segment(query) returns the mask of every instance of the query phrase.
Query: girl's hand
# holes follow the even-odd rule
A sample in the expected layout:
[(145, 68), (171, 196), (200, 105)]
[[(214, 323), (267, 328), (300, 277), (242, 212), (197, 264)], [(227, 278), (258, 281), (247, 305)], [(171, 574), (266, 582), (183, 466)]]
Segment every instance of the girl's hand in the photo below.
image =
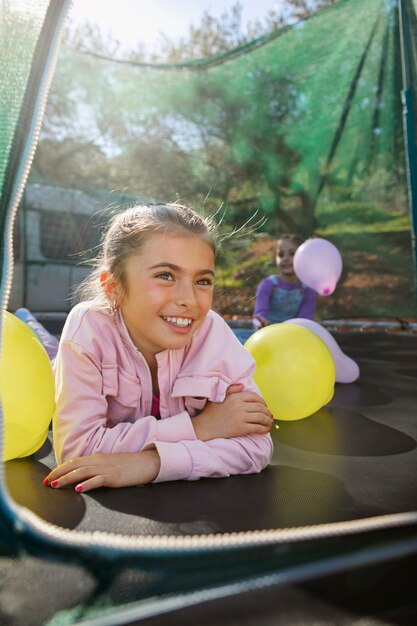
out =
[(156, 448), (136, 453), (118, 454), (98, 454), (90, 456), (78, 457), (62, 464), (55, 468), (44, 480), (44, 484), (56, 488), (66, 487), (75, 484), (76, 492), (86, 492), (93, 489), (105, 486), (115, 488), (142, 485), (152, 482), (158, 475), (160, 468), (160, 459)]
[(250, 391), (242, 391), (244, 385), (236, 384), (229, 387), (224, 401), (220, 403), (208, 402), (200, 414), (193, 418), (193, 425), (197, 438), (202, 441), (206, 441), (217, 438), (231, 438), (253, 434), (266, 434), (270, 431), (273, 424), (273, 418), (263, 399), (257, 393)]
[(259, 324), (260, 327), (264, 327), (271, 324), (271, 322), (265, 318), (259, 315), (255, 315), (254, 318)]

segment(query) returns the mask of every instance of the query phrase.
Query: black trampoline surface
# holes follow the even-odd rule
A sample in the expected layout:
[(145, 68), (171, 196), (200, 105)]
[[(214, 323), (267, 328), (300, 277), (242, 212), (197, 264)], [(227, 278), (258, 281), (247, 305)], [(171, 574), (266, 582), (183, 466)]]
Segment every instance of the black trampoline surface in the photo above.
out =
[(34, 457), (9, 461), (6, 465), (7, 485), (15, 501), (29, 508), (47, 521), (69, 529), (107, 531), (136, 535), (168, 535), (219, 533), (310, 525), (413, 510), (417, 509), (417, 336), (379, 333), (351, 333), (336, 335), (344, 352), (360, 363), (361, 378), (353, 384), (337, 384), (331, 403), (306, 419), (290, 422), (281, 421), (280, 429), (273, 432), (275, 450), (272, 464), (260, 474), (191, 482), (183, 481), (115, 490), (103, 489), (80, 495), (71, 490), (55, 490), (42, 486), (42, 480), (55, 463), (50, 440)]
[[(355, 332), (351, 333), (333, 333), (344, 352), (360, 363), (361, 378), (353, 384), (337, 384), (332, 402), (311, 417), (293, 422), (281, 422), (280, 430), (273, 432), (275, 450), (272, 464), (261, 474), (190, 482), (183, 481), (117, 490), (104, 489), (81, 495), (72, 490), (55, 490), (42, 486), (42, 480), (54, 463), (50, 441), (32, 458), (6, 462), (6, 480), (11, 495), (16, 502), (27, 507), (47, 521), (68, 529), (105, 531), (131, 535), (187, 535), (247, 531), (311, 525), (417, 510), (417, 336), (403, 333)], [(150, 625), (257, 625), (294, 624), (380, 626), (387, 624), (417, 625), (417, 558), (411, 557), (381, 567), (362, 568), (300, 585), (286, 585), (249, 593), (243, 597), (220, 600), (141, 622)], [(0, 624), (42, 624), (58, 611), (73, 607), (82, 602), (95, 586), (90, 574), (73, 565), (48, 563), (33, 557), (18, 559), (0, 558), (0, 575), (5, 583), (0, 589)], [(142, 584), (136, 572), (126, 572), (113, 582), (110, 591), (114, 600), (129, 593), (125, 589)], [(25, 590), (38, 602), (36, 613)], [(18, 580), (22, 592), (13, 591)]]

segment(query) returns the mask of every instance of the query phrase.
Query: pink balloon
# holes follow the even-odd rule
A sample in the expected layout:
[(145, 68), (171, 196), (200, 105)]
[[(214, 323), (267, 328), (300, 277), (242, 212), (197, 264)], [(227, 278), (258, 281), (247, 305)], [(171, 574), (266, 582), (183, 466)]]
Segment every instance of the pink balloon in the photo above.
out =
[(283, 322), (303, 326), (314, 333), (323, 340), (329, 349), (333, 357), (336, 369), (336, 382), (345, 383), (350, 383), (355, 381), (359, 376), (360, 372), (359, 367), (356, 362), (345, 354), (343, 352), (334, 338), (325, 328), (318, 323), (312, 320), (301, 318), (295, 318)]
[(294, 257), (294, 270), (300, 281), (315, 290), (319, 295), (328, 296), (334, 291), (342, 271), (342, 258), (338, 250), (333, 244), (326, 240), (321, 238), (314, 238), (306, 241), (297, 248)]

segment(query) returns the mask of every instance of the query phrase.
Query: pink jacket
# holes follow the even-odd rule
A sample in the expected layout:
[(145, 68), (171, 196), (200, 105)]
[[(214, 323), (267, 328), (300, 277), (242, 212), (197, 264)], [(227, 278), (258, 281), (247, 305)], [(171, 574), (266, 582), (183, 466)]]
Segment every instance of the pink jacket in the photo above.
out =
[(54, 367), (56, 383), (56, 410), (53, 421), (55, 452), (58, 462), (98, 453), (124, 453), (135, 452), (155, 446), (161, 459), (161, 467), (155, 482), (183, 479), (194, 480), (203, 477), (218, 477), (259, 472), (269, 463), (273, 449), (270, 435), (253, 435), (230, 439), (216, 439), (205, 442), (197, 440), (191, 420), (208, 400), (220, 403), (224, 400), (228, 386), (237, 382), (243, 383), (245, 389), (260, 392), (251, 378), (255, 368), (254, 361), (219, 315), (211, 311), (198, 331), (186, 348), (179, 350), (167, 350), (157, 354), (160, 397), (160, 421), (151, 415), (152, 387), (150, 370), (143, 356), (132, 342), (120, 312), (114, 319), (107, 314), (93, 309), (90, 303), (81, 303), (73, 308), (66, 321)]

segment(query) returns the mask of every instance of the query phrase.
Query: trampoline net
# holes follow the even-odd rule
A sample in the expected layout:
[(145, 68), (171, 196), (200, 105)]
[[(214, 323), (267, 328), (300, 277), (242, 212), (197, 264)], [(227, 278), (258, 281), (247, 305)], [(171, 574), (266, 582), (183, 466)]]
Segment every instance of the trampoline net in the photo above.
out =
[(0, 186), (2, 203), (1, 218), (3, 224), (6, 216), (3, 204), (6, 193), (7, 185), (11, 182), (8, 177), (8, 167), (13, 157), (12, 151), (13, 141), (18, 125), (27, 83), (28, 83), (33, 55), (48, 5), (48, 1), (20, 0), (17, 4), (9, 0), (1, 0), (0, 5), (0, 137)]
[[(339, 248), (344, 260), (344, 272), (334, 295), (318, 299), (319, 318), (363, 316), (415, 317), (416, 313), (413, 252), (411, 242), (402, 120), (400, 35), (397, 3), (386, 0), (340, 0), (306, 20), (251, 41), (228, 53), (178, 64), (156, 65), (110, 59), (63, 45), (51, 92), (42, 133), (22, 210), (53, 211), (53, 260), (38, 251), (38, 259), (31, 259), (27, 242), (24, 263), (77, 262), (76, 252), (85, 252), (90, 236), (67, 237), (69, 217), (61, 216), (63, 236), (55, 234), (60, 222), (57, 206), (63, 214), (68, 195), (78, 189), (89, 202), (83, 213), (100, 214), (99, 225), (105, 222), (109, 212), (102, 209), (110, 204), (113, 210), (135, 201), (180, 201), (213, 215), (219, 208), (224, 231), (243, 224), (258, 211), (251, 224), (264, 216), (267, 220), (251, 232), (230, 238), (220, 259), (215, 307), (223, 314), (251, 315), (257, 282), (266, 274), (274, 272), (273, 253), (275, 236), (286, 231), (327, 238)], [(415, 1), (407, 3), (409, 18), (415, 26)], [(25, 219), (27, 237), (40, 237)], [(93, 228), (98, 240), (97, 217), (84, 224)], [(39, 209), (39, 194), (43, 195), (45, 207)], [(19, 230), (15, 239), (26, 245)], [(18, 36), (24, 48), (27, 38)], [(77, 223), (77, 207), (71, 209)], [(64, 238), (67, 245), (57, 245)]]

